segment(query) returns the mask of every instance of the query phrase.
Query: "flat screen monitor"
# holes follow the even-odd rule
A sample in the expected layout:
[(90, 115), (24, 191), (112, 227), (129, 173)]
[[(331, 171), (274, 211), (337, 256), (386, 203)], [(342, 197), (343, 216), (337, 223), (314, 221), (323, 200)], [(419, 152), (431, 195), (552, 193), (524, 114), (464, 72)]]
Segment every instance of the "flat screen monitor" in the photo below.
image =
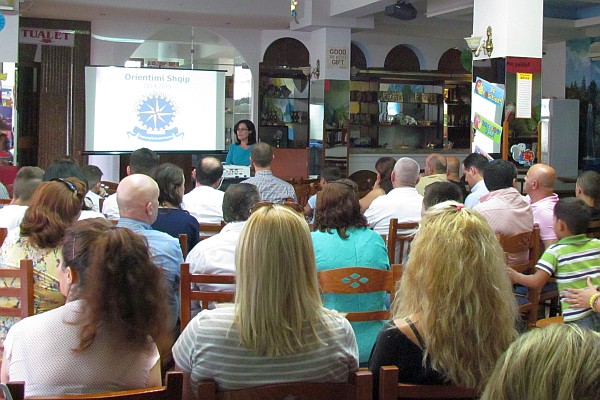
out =
[(224, 122), (225, 106), (225, 71), (164, 69), (128, 68), (120, 67), (86, 67), (85, 73), (86, 95), (86, 121), (85, 150), (92, 153), (113, 152), (128, 152), (143, 147), (156, 151), (203, 151), (224, 150), (225, 146)]

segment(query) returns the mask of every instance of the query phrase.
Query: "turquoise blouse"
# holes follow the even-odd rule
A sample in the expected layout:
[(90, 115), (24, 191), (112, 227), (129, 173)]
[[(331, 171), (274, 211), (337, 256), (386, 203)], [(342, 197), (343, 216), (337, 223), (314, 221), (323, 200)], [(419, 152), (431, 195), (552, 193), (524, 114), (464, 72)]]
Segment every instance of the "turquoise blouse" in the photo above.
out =
[[(339, 268), (357, 266), (388, 270), (390, 269), (385, 243), (380, 235), (367, 228), (351, 228), (346, 231), (349, 237), (345, 239), (340, 238), (336, 229), (332, 230), (330, 234), (326, 232), (316, 231), (311, 233), (315, 252), (317, 271)], [(332, 294), (326, 293), (322, 294), (325, 308), (334, 309), (340, 312), (355, 312), (381, 310), (386, 309), (386, 292), (379, 293), (349, 294)], [(379, 332), (385, 325), (386, 321), (352, 322), (359, 349), (360, 363), (367, 362), (372, 348)]]
[(231, 144), (226, 158), (225, 164), (237, 165), (250, 166), (250, 158), (251, 150), (253, 146), (252, 145), (247, 149), (243, 149), (240, 145), (236, 144)]

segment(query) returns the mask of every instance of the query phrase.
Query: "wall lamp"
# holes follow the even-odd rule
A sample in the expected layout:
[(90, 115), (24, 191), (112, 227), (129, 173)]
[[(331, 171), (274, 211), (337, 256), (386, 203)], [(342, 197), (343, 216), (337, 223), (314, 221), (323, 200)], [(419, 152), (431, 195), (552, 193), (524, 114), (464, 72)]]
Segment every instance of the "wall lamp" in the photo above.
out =
[(493, 50), (492, 31), (492, 27), (488, 25), (487, 32), (487, 38), (484, 42), (481, 36), (473, 36), (464, 38), (469, 48), (475, 57), (478, 57), (481, 53), (482, 49), (484, 54), (491, 58), (491, 55)]
[(318, 80), (320, 76), (320, 61), (318, 58), (316, 62), (316, 67), (312, 69), (310, 73), (312, 79), (313, 78), (314, 78)]

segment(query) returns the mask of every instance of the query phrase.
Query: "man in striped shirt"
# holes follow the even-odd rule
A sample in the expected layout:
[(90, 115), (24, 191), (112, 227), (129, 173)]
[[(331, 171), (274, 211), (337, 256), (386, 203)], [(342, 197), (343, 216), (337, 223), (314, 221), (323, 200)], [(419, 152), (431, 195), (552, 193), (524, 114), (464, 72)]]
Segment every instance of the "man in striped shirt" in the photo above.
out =
[[(585, 234), (590, 217), (590, 210), (582, 200), (575, 198), (560, 199), (554, 208), (554, 229), (559, 241), (555, 244), (548, 247), (536, 265), (536, 272), (531, 275), (525, 275), (509, 269), (509, 275), (513, 283), (517, 283), (532, 288), (541, 288), (552, 275), (556, 276), (559, 292), (563, 293), (565, 288), (583, 289), (588, 287), (586, 281), (589, 276), (595, 285), (600, 284), (600, 240), (588, 238)], [(600, 315), (589, 308), (568, 308), (569, 304), (561, 300), (563, 316), (566, 323), (573, 323), (600, 332)]]

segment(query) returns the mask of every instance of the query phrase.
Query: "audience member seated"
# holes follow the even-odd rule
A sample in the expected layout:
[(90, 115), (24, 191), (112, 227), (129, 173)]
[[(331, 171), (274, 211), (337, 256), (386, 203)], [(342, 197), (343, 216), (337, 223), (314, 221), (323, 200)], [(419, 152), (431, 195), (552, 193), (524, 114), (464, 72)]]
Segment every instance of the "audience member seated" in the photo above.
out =
[(470, 153), (463, 161), (463, 174), (470, 189), (470, 194), (465, 199), (465, 206), (468, 208), (473, 208), (480, 203), (481, 197), (489, 193), (484, 180), (484, 169), (489, 164), (489, 160), (481, 154), (477, 153)]
[(462, 203), (463, 201), (462, 193), (459, 186), (452, 182), (433, 182), (425, 188), (422, 211), (425, 212), (431, 207), (437, 204), (450, 200)]
[(82, 167), (82, 171), (87, 180), (88, 186), (88, 191), (86, 195), (86, 201), (90, 202), (92, 212), (93, 211), (100, 212), (100, 200), (106, 197), (106, 191), (102, 187), (100, 182), (103, 175), (103, 173), (99, 167), (95, 165), (85, 165)]
[(578, 177), (576, 185), (576, 197), (581, 199), (590, 207), (592, 212), (591, 217), (592, 221), (600, 220), (600, 173), (593, 171), (585, 171)]
[(423, 196), (425, 187), (433, 182), (448, 181), (447, 174), (447, 165), (445, 156), (441, 155), (442, 154), (433, 153), (426, 158), (424, 172), (424, 176), (422, 176), (416, 186), (417, 192)]
[(544, 249), (558, 241), (554, 231), (553, 223), (554, 221), (554, 205), (558, 202), (559, 198), (557, 194), (553, 193), (553, 188), (556, 177), (556, 173), (553, 167), (548, 165), (539, 163), (530, 167), (525, 177), (525, 190), (527, 194), (526, 199), (531, 205), (534, 223), (539, 225), (540, 231), (540, 235)]
[(449, 201), (432, 206), (425, 214), (411, 248), (411, 256), (406, 265), (392, 306), (393, 320), (379, 334), (369, 361), (369, 368), (373, 374), (375, 392), (378, 387), (379, 370), (381, 366), (396, 365), (400, 369), (399, 381), (403, 383), (428, 384), (448, 383), (462, 387), (479, 389), (483, 388), (497, 360), (516, 337), (517, 308), (510, 282), (504, 270), (504, 255), (495, 234), (482, 216), (457, 202)]
[(77, 222), (67, 230), (58, 271), (61, 292), (66, 298), (66, 304), (54, 310), (24, 319), (13, 326), (7, 335), (0, 381), (25, 381), (25, 396), (56, 396), (66, 394), (96, 393), (161, 386), (160, 353), (152, 338), (160, 342), (164, 331), (164, 316), (167, 311), (164, 289), (160, 282), (160, 272), (150, 260), (143, 237), (125, 229), (116, 228), (112, 223), (103, 219), (90, 219)]
[(255, 176), (242, 182), (256, 185), (263, 201), (275, 203), (282, 203), (287, 200), (297, 202), (296, 194), (292, 185), (274, 176), (271, 171), (271, 164), (274, 157), (271, 146), (263, 142), (259, 142), (253, 146), (251, 153), (251, 162), (255, 172)]
[(188, 211), (181, 209), (181, 204), (183, 196), (185, 184), (185, 177), (181, 168), (171, 163), (163, 163), (157, 168), (155, 174), (155, 179), (159, 188), (159, 207), (156, 221), (152, 225), (153, 229), (167, 233), (177, 239), (179, 234), (186, 234), (188, 242), (188, 249), (192, 249), (199, 241), (199, 226), (197, 221)]
[[(558, 243), (548, 247), (536, 265), (536, 272), (531, 275), (525, 275), (508, 268), (509, 276), (513, 282), (532, 288), (541, 288), (551, 276), (555, 276), (559, 292), (564, 293), (566, 288), (583, 289), (587, 287), (586, 278), (590, 277), (595, 285), (600, 284), (600, 240), (586, 237), (586, 232), (590, 214), (589, 208), (582, 200), (575, 198), (566, 198), (558, 201), (554, 209), (554, 227), (556, 235), (559, 239)], [(600, 315), (592, 311), (589, 304), (582, 308), (568, 308), (569, 304), (562, 301), (562, 313), (565, 323), (573, 323), (600, 332)]]
[[(127, 175), (136, 174), (143, 174), (153, 178), (155, 170), (159, 164), (159, 155), (147, 148), (140, 148), (131, 153), (129, 164), (126, 169)], [(109, 220), (119, 220), (119, 210), (117, 202), (117, 195), (114, 193), (106, 198), (103, 204), (102, 212)]]
[(179, 296), (180, 264), (184, 261), (179, 241), (168, 234), (152, 229), (151, 225), (156, 220), (158, 213), (158, 206), (159, 188), (155, 181), (149, 176), (142, 174), (134, 174), (126, 177), (120, 182), (116, 193), (120, 216), (117, 226), (127, 228), (146, 237), (148, 246), (153, 263), (162, 270), (166, 288), (169, 308), (169, 314), (165, 318), (168, 327), (174, 333), (179, 313)]
[(499, 360), (480, 400), (551, 399), (597, 400), (600, 396), (600, 334), (571, 325), (554, 324), (542, 329), (534, 329), (523, 335), (512, 344)]
[(391, 178), (394, 189), (390, 191), (387, 195), (380, 196), (373, 200), (370, 206), (364, 214), (368, 221), (369, 227), (382, 235), (387, 235), (389, 230), (389, 223), (391, 218), (397, 218), (399, 222), (419, 222), (421, 217), (420, 213), (422, 208), (423, 196), (418, 193), (415, 186), (419, 179), (419, 166), (417, 162), (411, 158), (403, 157), (397, 161), (391, 174)]
[[(221, 232), (200, 242), (187, 256), (186, 262), (190, 264), (190, 272), (197, 274), (235, 274), (235, 254), (240, 235), (250, 214), (250, 210), (261, 198), (255, 185), (241, 183), (228, 186), (223, 201), (223, 215), (226, 223)], [(214, 290), (235, 290), (235, 285), (215, 285)], [(201, 309), (197, 301), (192, 303), (192, 316)], [(204, 285), (201, 290), (211, 290), (209, 285)]]
[(11, 146), (10, 139), (6, 133), (0, 133), (0, 161), (2, 161), (0, 165), (13, 165), (14, 157), (11, 151)]
[(223, 219), (222, 207), (224, 192), (218, 189), (221, 183), (223, 174), (223, 167), (221, 161), (214, 157), (204, 157), (199, 162), (197, 168), (193, 170), (192, 176), (196, 183), (194, 189), (183, 196), (182, 208), (190, 213), (197, 221), (197, 223), (208, 224), (220, 224)]
[(254, 123), (248, 120), (239, 120), (234, 127), (234, 131), (236, 134), (236, 143), (231, 143), (226, 159), (225, 164), (229, 164), (246, 166), (250, 166), (250, 156), (251, 150), (256, 141), (256, 129)]
[(447, 166), (446, 173), (448, 181), (458, 186), (461, 192), (463, 200), (467, 197), (468, 193), (464, 183), (464, 179), (465, 178), (461, 179), (460, 171), (461, 165), (460, 161), (457, 157), (453, 156), (446, 157)]
[(375, 164), (375, 169), (377, 173), (377, 178), (371, 191), (366, 195), (360, 199), (361, 213), (364, 213), (369, 207), (373, 201), (375, 199), (380, 196), (388, 194), (393, 188), (391, 178), (391, 174), (394, 168), (397, 159), (390, 157), (380, 157)]
[[(330, 182), (319, 194), (316, 206), (317, 213), (314, 230), (311, 234), (315, 253), (317, 271), (348, 267), (368, 267), (386, 270), (390, 269), (386, 246), (381, 236), (368, 228), (367, 220), (360, 212), (358, 193), (351, 187), (341, 182)], [(385, 310), (386, 292), (351, 294), (339, 294), (323, 293), (323, 304), (327, 308), (343, 312), (353, 312)], [(378, 333), (384, 325), (385, 321), (353, 322), (352, 324), (359, 348), (360, 362), (366, 363)]]
[[(69, 178), (54, 181), (41, 183), (32, 196), (29, 206), (19, 227), (11, 230), (0, 249), (0, 267), (5, 268), (19, 268), (21, 259), (29, 259), (33, 261), (35, 282), (34, 287), (34, 310), (36, 314), (53, 309), (64, 304), (64, 299), (59, 290), (58, 266), (61, 258), (60, 254), (65, 230), (76, 221), (80, 213), (86, 190), (85, 184), (76, 178)], [(6, 334), (16, 319), (12, 317), (0, 317), (0, 341), (4, 340)], [(17, 303), (17, 298), (0, 298), (0, 307), (14, 307)], [(10, 282), (4, 280), (1, 284), (10, 286)]]
[(15, 178), (13, 185), (13, 198), (10, 205), (6, 205), (0, 209), (0, 226), (10, 230), (19, 226), (28, 207), (31, 197), (38, 186), (42, 181), (44, 170), (37, 167), (26, 166), (19, 169)]
[[(480, 202), (473, 209), (484, 216), (496, 234), (507, 236), (532, 231), (534, 223), (530, 204), (520, 194), (515, 187), (517, 178), (517, 169), (512, 162), (505, 160), (494, 160), (485, 167), (484, 174), (484, 182), (490, 193), (481, 197)], [(528, 251), (521, 254), (508, 254), (509, 263), (516, 263), (525, 262), (528, 258)]]
[(349, 375), (358, 368), (358, 351), (354, 334), (349, 322), (340, 314), (323, 308), (318, 285), (313, 247), (311, 242), (309, 228), (302, 214), (286, 206), (268, 203), (257, 203), (242, 232), (236, 253), (237, 281), (235, 304), (202, 311), (186, 327), (173, 348), (176, 368), (184, 372), (184, 398), (193, 399), (192, 391), (196, 391), (198, 382), (203, 379), (214, 379), (220, 391), (289, 382), (347, 382)]
[[(341, 172), (339, 168), (334, 166), (326, 167), (321, 171), (320, 181), (319, 183), (322, 189), (329, 183), (338, 180), (342, 178)], [(304, 208), (304, 213), (307, 218), (312, 222), (314, 222), (315, 216), (315, 211), (317, 200), (317, 194), (314, 194), (309, 198), (307, 203)]]
[[(46, 169), (43, 180), (46, 181), (50, 181), (56, 179), (76, 178), (83, 182), (86, 186), (86, 194), (88, 191), (89, 185), (88, 187), (87, 179), (78, 163), (73, 158), (66, 156), (51, 162)], [(84, 201), (79, 219), (98, 218), (104, 218), (104, 215), (96, 211), (92, 211), (92, 204), (86, 204), (85, 198)]]

